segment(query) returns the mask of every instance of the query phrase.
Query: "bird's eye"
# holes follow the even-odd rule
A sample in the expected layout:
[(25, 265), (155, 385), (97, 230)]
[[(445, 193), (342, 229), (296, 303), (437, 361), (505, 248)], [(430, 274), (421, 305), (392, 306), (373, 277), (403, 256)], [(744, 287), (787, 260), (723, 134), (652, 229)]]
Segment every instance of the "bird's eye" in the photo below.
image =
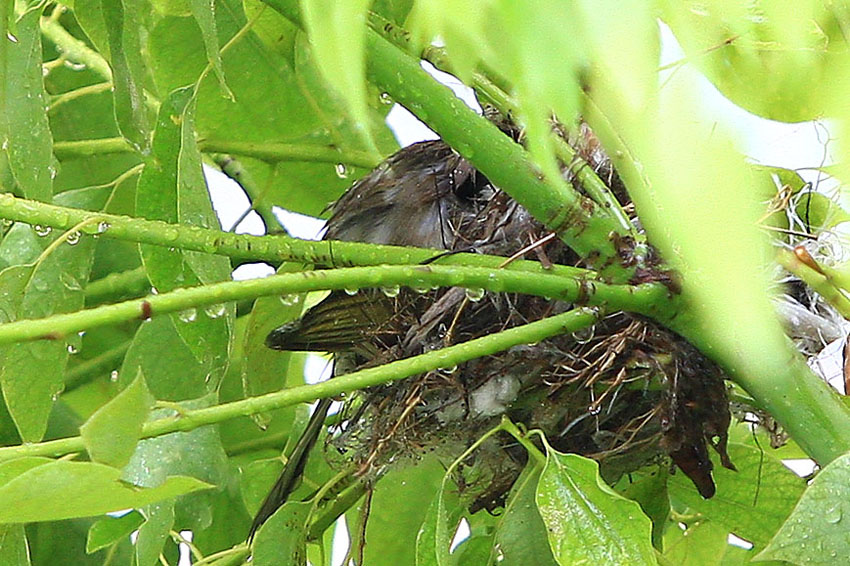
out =
[(473, 170), (471, 174), (467, 176), (461, 183), (455, 186), (455, 193), (457, 197), (463, 200), (474, 200), (478, 198), (484, 190), (491, 186), (489, 179), (477, 170)]

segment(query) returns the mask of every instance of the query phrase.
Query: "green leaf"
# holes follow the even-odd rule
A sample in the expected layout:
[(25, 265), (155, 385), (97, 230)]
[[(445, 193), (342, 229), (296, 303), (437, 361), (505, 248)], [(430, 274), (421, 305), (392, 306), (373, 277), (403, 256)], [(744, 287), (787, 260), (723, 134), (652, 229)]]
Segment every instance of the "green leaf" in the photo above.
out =
[[(240, 359), (243, 360), (241, 368), (242, 387), (245, 397), (260, 395), (288, 387), (303, 384), (303, 372), (291, 371), (303, 368), (303, 363), (290, 368), (290, 361), (294, 359), (292, 353), (272, 350), (265, 345), (265, 337), (275, 328), (300, 316), (304, 308), (305, 295), (287, 295), (283, 297), (261, 297), (255, 300), (245, 332)], [(276, 272), (280, 273), (299, 271), (302, 266), (285, 262)], [(270, 418), (269, 414), (256, 414), (252, 416), (263, 428), (268, 426)]]
[[(172, 476), (188, 476), (221, 489), (228, 481), (227, 456), (223, 450), (216, 426), (205, 426), (190, 431), (173, 433), (140, 441), (130, 461), (122, 472), (122, 479), (135, 485), (153, 487), (167, 481)], [(211, 502), (214, 495), (211, 491), (188, 495), (179, 499), (173, 509), (178, 530), (184, 529), (199, 530), (206, 529), (212, 521)], [(203, 398), (182, 402), (181, 406), (191, 410), (212, 406), (218, 401), (214, 393)], [(174, 416), (174, 410), (156, 409), (151, 413), (151, 419)]]
[(429, 507), (424, 520), (416, 538), (416, 566), (447, 566), (451, 563), (449, 551), (452, 539), (463, 509), (455, 492), (450, 489), (451, 479), (448, 473), (443, 476), (441, 485)]
[(688, 526), (686, 530), (681, 529), (678, 524), (670, 524), (664, 539), (664, 551), (663, 555), (669, 563), (678, 566), (707, 566), (723, 564), (728, 551), (734, 552), (727, 541), (729, 533), (723, 526), (709, 520), (703, 520)]
[(135, 380), (112, 400), (94, 413), (85, 424), (80, 427), (80, 432), (90, 457), (95, 461), (120, 468), (129, 462), (142, 432), (142, 426), (148, 416), (153, 400), (146, 386), (143, 375), (140, 371)]
[(27, 459), (29, 464), (40, 463), (10, 478), (6, 471), (7, 466), (20, 466), (14, 461), (0, 464), (0, 477), (5, 478), (0, 487), (0, 523), (6, 522), (13, 523), (56, 520), (97, 515), (146, 505), (153, 502), (211, 487), (210, 485), (193, 478), (179, 476), (169, 477), (158, 487), (146, 489), (121, 481), (121, 470), (100, 464), (85, 462), (53, 461), (46, 459)]
[(329, 3), (319, 0), (301, 0), (301, 11), (306, 29), (313, 47), (318, 67), (326, 80), (344, 100), (354, 120), (365, 126), (369, 123), (367, 111), (364, 50), (365, 18), (372, 0), (350, 0), (346, 2)]
[[(202, 81), (198, 92), (197, 117), (197, 136), (210, 142), (225, 141), (298, 143), (338, 148), (343, 156), (347, 150), (363, 150), (356, 136), (348, 135), (354, 125), (342, 115), (338, 106), (328, 107), (328, 101), (340, 99), (326, 94), (326, 83), (320, 79), (311, 51), (302, 47), (295, 51), (296, 37), (301, 36), (301, 45), (306, 44), (302, 33), (270, 9), (265, 9), (254, 29), (261, 24), (260, 35), (248, 34), (222, 54), (222, 64), (235, 100), (223, 98), (215, 81)], [(313, 163), (284, 161), (273, 163), (240, 156), (240, 161), (263, 190), (262, 198), (265, 203), (316, 216), (355, 179), (365, 173), (365, 169), (348, 168), (347, 178), (339, 178), (334, 163)], [(167, 92), (195, 81), (206, 65), (203, 40), (196, 24), (191, 18), (164, 17), (151, 29), (150, 48), (154, 64), (152, 69), (158, 92)], [(375, 143), (385, 156), (398, 147), (391, 133), (382, 123), (390, 107), (380, 102), (378, 91), (369, 94), (370, 126)], [(247, 22), (241, 0), (223, 0), (216, 5), (216, 25), (220, 37), (233, 37)], [(246, 1), (253, 17), (262, 4)]]
[(549, 543), (547, 528), (536, 503), (535, 498), (543, 468), (531, 457), (526, 467), (517, 479), (507, 500), (504, 512), (499, 517), (494, 539), (494, 548), (490, 554), (495, 554), (498, 548), (499, 564), (506, 566), (520, 566), (528, 563), (528, 558), (533, 556), (538, 566), (557, 565)]
[(136, 563), (140, 566), (153, 566), (159, 563), (159, 557), (163, 552), (163, 548), (169, 539), (169, 533), (173, 529), (175, 521), (175, 501), (171, 499), (147, 506), (143, 511), (146, 520), (144, 524), (140, 527), (138, 537), (135, 544), (135, 553)]
[(133, 549), (129, 536), (108, 548), (103, 549), (92, 554), (86, 554), (86, 543), (88, 532), (95, 520), (90, 518), (81, 518), (60, 521), (33, 523), (26, 526), (27, 537), (29, 542), (32, 566), (97, 566), (130, 564)]
[[(64, 242), (33, 264), (11, 266), (0, 272), (0, 321), (40, 318), (53, 314), (81, 309), (84, 300), (83, 287), (88, 278), (91, 262), (93, 242), (91, 238), (78, 236), (80, 242), (72, 246)], [(39, 441), (43, 435), (52, 405), (64, 382), (63, 373), (68, 356), (69, 344), (72, 349), (79, 348), (79, 338), (75, 336), (66, 340), (62, 337), (34, 342), (11, 345), (0, 349), (0, 384), (7, 407), (23, 439), (29, 441)]]
[[(826, 113), (833, 89), (811, 89), (808, 85), (831, 81), (838, 75), (836, 66), (846, 55), (846, 41), (841, 30), (844, 17), (840, 9), (828, 3), (807, 0), (796, 3), (794, 11), (788, 11), (786, 6), (765, 2), (743, 3), (731, 0), (708, 3), (693, 0), (683, 1), (660, 2), (662, 19), (669, 25), (688, 57), (728, 99), (752, 113), (775, 120), (794, 122), (817, 119)], [(803, 75), (807, 77), (806, 82), (798, 79)]]
[(215, 5), (213, 0), (190, 0), (190, 5), (192, 14), (201, 30), (205, 49), (208, 61), (214, 72), (219, 82), (220, 87), (223, 93), (233, 99), (233, 94), (228, 88), (223, 71), (215, 20)]
[(144, 519), (138, 511), (132, 511), (119, 517), (113, 517), (109, 516), (99, 520), (92, 525), (88, 532), (86, 547), (86, 553), (92, 553), (106, 547), (111, 546), (123, 539), (129, 539), (130, 534), (135, 531), (138, 527), (144, 523)]
[(253, 542), (253, 557), (252, 562), (258, 566), (277, 566), (281, 564), (301, 565), (306, 563), (306, 546), (307, 524), (313, 504), (309, 502), (297, 502), (291, 501), (286, 503), (268, 519), (258, 531)]
[[(146, 218), (206, 227), (219, 227), (212, 209), (201, 168), (201, 160), (194, 138), (194, 106), (192, 88), (177, 89), (162, 103), (152, 147), (152, 156), (140, 178), (136, 196), (136, 212)], [(176, 331), (194, 358), (199, 371), (205, 375), (207, 392), (218, 386), (227, 366), (234, 313), (233, 305), (217, 305), (203, 309), (192, 310), (170, 317)], [(140, 245), (142, 259), (152, 285), (159, 291), (169, 291), (176, 288), (229, 280), (230, 266), (228, 258), (200, 252), (170, 250), (159, 246)], [(215, 251), (215, 241), (210, 241), (210, 252)], [(204, 392), (195, 390), (193, 397), (199, 396)], [(158, 395), (152, 384), (151, 389)]]
[(147, 151), (148, 143), (148, 127), (143, 86), (145, 69), (142, 57), (141, 26), (141, 16), (146, 4), (140, 0), (101, 0), (101, 9), (106, 31), (109, 59), (113, 74), (113, 92), (116, 121), (123, 136), (140, 151)]
[(30, 562), (29, 551), (26, 536), (23, 525), (15, 524), (0, 524), (0, 563), (4, 566), (29, 566)]
[(764, 559), (782, 560), (801, 565), (834, 565), (840, 556), (844, 556), (850, 540), (850, 501), (848, 497), (850, 493), (850, 455), (845, 455), (836, 459), (820, 471), (803, 494), (793, 511), (766, 547), (758, 556), (759, 560)]
[(667, 482), (669, 478), (669, 473), (665, 466), (651, 471), (642, 477), (635, 474), (637, 479), (628, 483), (621, 492), (623, 496), (638, 503), (646, 516), (652, 520), (652, 541), (655, 548), (660, 549), (665, 526), (671, 510), (669, 498), (667, 492)]
[(739, 444), (730, 443), (727, 452), (739, 471), (732, 471), (722, 467), (717, 459), (713, 457), (714, 467), (713, 474), (717, 489), (716, 495), (707, 501), (700, 496), (691, 482), (682, 474), (673, 475), (667, 485), (672, 500), (702, 514), (706, 519), (721, 525), (729, 531), (754, 544), (756, 551), (764, 547), (784, 522), (805, 488), (805, 482), (788, 469), (768, 452)]
[(5, 131), (0, 130), (3, 149), (7, 152), (10, 169), (24, 196), (31, 199), (50, 202), (53, 195), (53, 178), (56, 173), (55, 159), (52, 152), (53, 141), (44, 109), (47, 103), (45, 94), (42, 67), (41, 38), (39, 27), (40, 9), (31, 9), (17, 21), (15, 40), (4, 45), (6, 60), (1, 62), (0, 78), (5, 84), (5, 109), (4, 113)]
[(538, 484), (536, 498), (538, 508), (549, 533), (549, 540), (556, 560), (563, 565), (586, 564), (656, 564), (654, 551), (651, 544), (651, 524), (636, 502), (625, 499), (610, 488), (600, 477), (597, 462), (574, 454), (562, 454), (547, 446), (547, 459)]

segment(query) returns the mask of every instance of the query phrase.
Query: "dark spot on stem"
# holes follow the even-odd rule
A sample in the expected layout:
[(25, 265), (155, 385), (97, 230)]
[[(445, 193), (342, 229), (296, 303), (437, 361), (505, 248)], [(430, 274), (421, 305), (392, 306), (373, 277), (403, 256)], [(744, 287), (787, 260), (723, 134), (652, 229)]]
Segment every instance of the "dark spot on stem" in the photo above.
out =
[(139, 319), (143, 320), (147, 320), (151, 318), (152, 314), (152, 306), (150, 302), (144, 299), (141, 304), (141, 310)]
[(60, 340), (63, 338), (63, 334), (57, 331), (52, 331), (45, 334), (40, 339), (55, 341)]

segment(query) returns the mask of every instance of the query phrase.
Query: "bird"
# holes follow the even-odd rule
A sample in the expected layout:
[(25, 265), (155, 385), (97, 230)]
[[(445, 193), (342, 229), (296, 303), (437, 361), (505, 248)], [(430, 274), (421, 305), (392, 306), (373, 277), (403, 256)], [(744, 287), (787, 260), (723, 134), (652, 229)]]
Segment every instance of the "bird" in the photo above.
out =
[[(543, 430), (559, 450), (576, 452), (609, 462), (612, 476), (634, 470), (656, 454), (666, 452), (706, 497), (715, 493), (706, 445), (714, 446), (726, 466), (725, 434), (730, 418), (722, 372), (679, 337), (653, 323), (622, 313), (609, 316), (586, 342), (569, 335), (475, 360), (447, 373), (434, 372), (368, 393), (359, 413), (362, 424), (353, 423), (335, 439), (345, 450), (355, 446), (364, 476), (371, 468), (376, 478), (395, 457), (382, 454), (413, 452), (435, 446), (450, 456), (456, 456), (502, 414)], [(575, 264), (580, 260), (563, 242), (546, 237), (551, 234), (520, 205), (442, 140), (432, 140), (402, 148), (352, 185), (331, 207), (324, 239), (432, 248), (438, 253), (475, 252), (509, 257), (519, 250), (536, 254), (543, 264)], [(566, 311), (574, 305), (539, 297), (499, 293), (472, 293), (460, 288), (434, 289), (365, 289), (358, 292), (334, 291), (299, 318), (269, 332), (265, 344), (274, 350), (327, 352), (334, 355), (334, 376), (417, 354)], [(282, 472), (254, 517), (248, 540), (287, 501), (298, 484), (308, 458), (325, 425), (332, 399), (320, 399), (305, 429), (288, 458)], [(469, 489), (475, 495), (469, 509), (498, 507), (525, 461), (498, 441), (490, 453), (491, 479)], [(652, 379), (655, 371), (666, 390), (623, 386), (631, 381)], [(616, 463), (632, 444), (642, 456), (624, 467)], [(369, 404), (373, 407), (371, 420), (363, 417)], [(531, 402), (522, 402), (520, 392), (530, 393)], [(416, 421), (402, 427), (403, 419)]]

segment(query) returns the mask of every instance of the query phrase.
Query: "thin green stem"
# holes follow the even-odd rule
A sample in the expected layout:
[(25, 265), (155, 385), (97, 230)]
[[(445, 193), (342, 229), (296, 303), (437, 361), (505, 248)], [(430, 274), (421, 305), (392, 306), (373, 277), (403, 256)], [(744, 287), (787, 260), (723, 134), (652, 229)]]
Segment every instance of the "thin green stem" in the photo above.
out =
[(378, 266), (347, 268), (279, 274), (261, 279), (225, 282), (177, 290), (147, 297), (39, 319), (19, 320), (0, 325), (0, 345), (41, 339), (60, 340), (76, 332), (139, 319), (250, 298), (301, 293), (320, 290), (336, 290), (366, 287), (395, 287), (403, 285), (419, 289), (428, 289), (440, 286), (453, 286), (502, 292), (522, 293), (582, 304), (597, 305), (649, 315), (656, 314), (668, 291), (661, 285), (618, 286), (583, 279), (476, 267), (431, 265), (397, 266)]
[[(156, 420), (145, 424), (140, 437), (147, 438), (178, 432), (184, 432), (239, 417), (248, 416), (318, 399), (331, 397), (395, 381), (436, 369), (454, 367), (473, 359), (494, 354), (522, 344), (537, 343), (550, 337), (579, 330), (595, 323), (600, 315), (596, 309), (580, 308), (565, 313), (456, 345), (372, 368), (368, 368), (316, 384), (301, 386), (202, 409), (184, 410), (182, 414)], [(80, 436), (16, 446), (0, 447), (0, 461), (29, 456), (59, 457), (64, 455), (81, 452), (86, 449)]]
[(100, 279), (90, 282), (86, 287), (85, 291), (86, 303), (90, 306), (135, 297), (144, 296), (150, 292), (150, 284), (144, 267), (137, 268), (121, 272), (112, 273)]
[(100, 354), (90, 359), (83, 361), (69, 369), (66, 373), (65, 378), (65, 391), (71, 390), (79, 386), (89, 380), (100, 372), (105, 372), (111, 369), (116, 369), (122, 359), (129, 349), (131, 342), (127, 341)]
[(836, 271), (825, 266), (816, 265), (817, 269), (802, 260), (795, 254), (787, 250), (778, 250), (777, 259), (782, 266), (802, 280), (819, 294), (845, 318), (850, 319), (850, 299), (834, 284)]
[[(260, 190), (249, 171), (245, 169), (241, 162), (228, 154), (212, 154), (211, 159), (224, 174), (242, 187), (251, 202), (251, 209), (256, 211), (264, 222), (267, 232), (272, 231), (280, 227), (280, 223), (274, 214), (271, 206), (264, 198), (268, 190)], [(266, 188), (270, 188), (270, 183), (266, 182)], [(240, 223), (236, 222), (234, 227)]]
[(97, 94), (111, 90), (113, 86), (111, 82), (104, 82), (85, 86), (68, 91), (53, 97), (47, 111), (52, 112), (62, 105), (82, 97), (93, 94)]
[(108, 63), (101, 55), (89, 47), (86, 43), (67, 32), (58, 21), (52, 18), (42, 17), (40, 21), (41, 33), (60, 48), (70, 61), (83, 64), (107, 81), (111, 83), (112, 79), (112, 73)]
[[(101, 221), (97, 226), (91, 225), (83, 232), (103, 237), (223, 255), (239, 260), (276, 262), (290, 261), (327, 266), (349, 265), (414, 264), (438, 260), (441, 265), (465, 265), (498, 269), (504, 262), (504, 258), (470, 253), (446, 255), (444, 251), (351, 242), (302, 240), (283, 235), (263, 236), (235, 234), (192, 226), (94, 212), (58, 206), (20, 198), (7, 193), (0, 195), (0, 218), (66, 230), (89, 218), (97, 218)], [(596, 279), (596, 274), (591, 271), (568, 266), (555, 266), (545, 270), (538, 262), (519, 260), (506, 265), (505, 270)]]
[(96, 155), (123, 153), (135, 153), (134, 148), (124, 138), (118, 137), (113, 138), (105, 138), (84, 140), (66, 141), (58, 141), (54, 143), (54, 153), (58, 159), (65, 160)]
[(322, 146), (314, 144), (264, 143), (221, 140), (200, 139), (199, 148), (202, 152), (211, 153), (227, 153), (254, 158), (273, 163), (283, 161), (298, 161), (336, 164), (340, 163), (370, 169), (374, 168), (378, 163), (373, 155), (367, 152), (352, 150), (341, 150), (331, 146)]
[[(272, 163), (287, 161), (311, 162), (337, 164), (342, 163), (348, 165), (370, 169), (379, 163), (371, 153), (353, 150), (340, 150), (331, 146), (304, 144), (246, 142), (202, 139), (198, 143), (199, 149), (205, 153), (227, 153), (254, 158)], [(70, 141), (57, 141), (54, 145), (54, 152), (59, 159), (70, 159), (94, 155), (122, 153), (135, 153), (134, 149), (123, 137)]]

